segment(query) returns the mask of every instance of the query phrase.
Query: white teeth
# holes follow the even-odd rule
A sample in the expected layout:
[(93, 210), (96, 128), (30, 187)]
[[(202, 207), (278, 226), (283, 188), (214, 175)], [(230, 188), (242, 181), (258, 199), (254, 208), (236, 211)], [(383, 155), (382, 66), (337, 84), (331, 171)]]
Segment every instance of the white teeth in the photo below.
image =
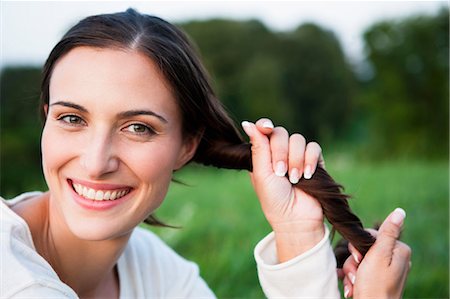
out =
[(85, 187), (81, 187), (83, 188), (83, 191), (82, 196), (87, 197), (88, 191), (89, 190)]
[(90, 188), (88, 189), (87, 198), (91, 199), (95, 199), (95, 193), (96, 193), (94, 189), (90, 189)]
[(129, 193), (129, 190), (102, 190), (104, 191), (99, 190), (95, 190), (91, 188), (86, 187), (79, 184), (73, 184), (73, 187), (75, 190), (79, 195), (92, 200), (102, 201), (103, 200), (114, 200), (120, 198)]
[(103, 191), (97, 191), (95, 195), (95, 200), (102, 200), (103, 198), (103, 193), (104, 195)]
[(118, 191), (117, 193), (117, 191), (114, 191), (111, 193), (110, 200), (115, 200), (117, 196)]
[(74, 187), (76, 191), (78, 194), (82, 194), (82, 190), (80, 189), (82, 189), (80, 185), (76, 184), (74, 184)]

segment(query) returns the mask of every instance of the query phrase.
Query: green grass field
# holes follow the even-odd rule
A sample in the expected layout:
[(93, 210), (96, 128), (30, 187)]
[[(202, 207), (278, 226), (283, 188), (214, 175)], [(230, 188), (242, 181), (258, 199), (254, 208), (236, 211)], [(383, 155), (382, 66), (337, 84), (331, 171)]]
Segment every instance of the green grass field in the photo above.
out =
[[(258, 284), (253, 252), (254, 245), (271, 230), (263, 216), (246, 172), (229, 171), (198, 167), (189, 167), (175, 176), (189, 186), (173, 183), (166, 200), (156, 214), (168, 224), (181, 226), (181, 229), (161, 228), (151, 228), (182, 255), (198, 263), (204, 278), (219, 298), (260, 298), (264, 296)], [(433, 162), (399, 161), (376, 163), (357, 164), (348, 160), (328, 157), (326, 167), (336, 180), (346, 187), (346, 192), (352, 195), (351, 206), (366, 226), (371, 226), (374, 222), (383, 220), (386, 215), (396, 207), (403, 207), (407, 212), (402, 239), (413, 249), (412, 266), (404, 296), (406, 298), (449, 298), (449, 175), (447, 162)]]

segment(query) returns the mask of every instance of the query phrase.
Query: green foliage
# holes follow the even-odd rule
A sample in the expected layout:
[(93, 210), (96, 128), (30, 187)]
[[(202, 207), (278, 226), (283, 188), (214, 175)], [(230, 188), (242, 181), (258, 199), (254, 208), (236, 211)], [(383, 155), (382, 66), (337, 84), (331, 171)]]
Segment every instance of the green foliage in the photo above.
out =
[(268, 30), (260, 21), (234, 21), (217, 19), (205, 21), (194, 21), (181, 25), (198, 46), (206, 67), (211, 73), (219, 98), (238, 120), (255, 120), (263, 115), (277, 119), (289, 119), (289, 103), (283, 100), (280, 73), (282, 68), (277, 54), (274, 49), (277, 45), (276, 35)]
[(347, 64), (338, 41), (332, 33), (312, 24), (303, 25), (292, 32), (279, 33), (270, 31), (257, 21), (240, 22), (242, 21), (210, 20), (186, 23), (181, 25), (197, 44), (207, 67), (212, 73), (219, 97), (232, 112), (238, 120), (255, 120), (263, 116), (270, 117), (280, 124), (301, 132), (310, 139), (330, 139), (338, 137), (345, 129), (352, 112), (351, 106), (355, 85), (355, 80), (350, 68)]
[(364, 96), (365, 108), (370, 112), (369, 117), (370, 145), (379, 156), (395, 155), (401, 153), (419, 155), (427, 157), (448, 156), (449, 132), (448, 128), (449, 114), (449, 16), (448, 9), (442, 9), (437, 16), (420, 16), (408, 18), (400, 21), (387, 21), (376, 24), (366, 31), (364, 36), (368, 53), (368, 58), (373, 68), (374, 76), (367, 84)]
[(293, 31), (282, 35), (282, 52), (278, 54), (283, 60), (283, 95), (288, 100), (295, 117), (294, 127), (308, 138), (324, 141), (341, 137), (352, 114), (352, 106), (355, 84), (355, 78), (345, 59), (339, 43), (332, 32), (323, 29), (314, 24), (305, 24)]
[[(151, 228), (182, 255), (199, 263), (203, 277), (220, 298), (263, 298), (256, 275), (256, 266), (252, 255), (255, 244), (271, 230), (265, 220), (253, 191), (247, 174), (243, 172), (223, 171), (198, 167), (190, 167), (178, 173), (177, 178), (191, 186), (173, 184), (163, 205), (158, 212), (158, 216), (170, 224), (182, 226), (182, 229), (158, 228)], [(346, 192), (354, 197), (349, 201), (352, 208), (367, 226), (383, 220), (395, 207), (402, 207), (407, 211), (402, 240), (412, 248), (412, 269), (409, 275), (404, 296), (406, 298), (447, 298), (449, 294), (448, 282), (449, 276), (449, 221), (448, 216), (449, 176), (446, 162), (424, 162), (408, 160), (379, 163), (357, 163), (348, 158), (331, 157), (327, 162), (330, 173), (346, 187)]]
[(443, 9), (435, 16), (417, 16), (394, 21), (382, 21), (371, 26), (364, 35), (367, 53), (366, 64), (371, 67), (371, 72), (365, 74), (366, 80), (358, 82), (342, 51), (339, 42), (332, 32), (313, 24), (304, 24), (289, 32), (272, 32), (257, 20), (246, 21), (214, 20), (190, 22), (181, 25), (197, 43), (207, 67), (211, 72), (220, 98), (232, 112), (237, 120), (254, 120), (262, 116), (271, 117), (278, 124), (286, 126), (292, 131), (299, 131), (309, 139), (317, 139), (323, 144), (332, 144), (336, 141), (359, 144), (365, 157), (388, 158), (400, 155), (431, 158), (448, 157), (448, 101), (449, 63), (448, 59), (449, 43), (448, 9)]
[(0, 138), (1, 142), (0, 163), (0, 193), (4, 196), (11, 196), (27, 190), (43, 186), (43, 182), (40, 165), (40, 145), (39, 138), (41, 130), (41, 126), (38, 115), (40, 70), (36, 68), (6, 68), (1, 72), (0, 93), (0, 101), (1, 105), (0, 114), (1, 123)]

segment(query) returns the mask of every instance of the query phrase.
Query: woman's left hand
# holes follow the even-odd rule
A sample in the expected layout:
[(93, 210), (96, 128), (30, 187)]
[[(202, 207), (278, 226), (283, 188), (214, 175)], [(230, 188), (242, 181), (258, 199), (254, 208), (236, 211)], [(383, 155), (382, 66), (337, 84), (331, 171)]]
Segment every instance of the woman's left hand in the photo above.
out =
[(396, 209), (385, 220), (378, 231), (372, 230), (368, 230), (376, 239), (375, 243), (369, 250), (364, 258), (356, 249), (356, 248), (349, 243), (349, 250), (352, 255), (344, 262), (343, 270), (344, 298), (401, 298), (405, 284), (411, 265), (411, 250), (409, 246), (402, 242), (398, 241), (406, 214), (403, 209)]
[(315, 142), (306, 143), (305, 138), (299, 134), (290, 135), (284, 127), (274, 127), (269, 119), (264, 118), (259, 120), (255, 124), (243, 121), (242, 125), (252, 144), (252, 155), (253, 171), (251, 175), (251, 180), (262, 207), (263, 211), (275, 234), (279, 261), (284, 262), (308, 250), (318, 243), (324, 236), (323, 214), (322, 209), (318, 201), (304, 192), (295, 185), (302, 176), (306, 179), (311, 178), (318, 164), (324, 166), (320, 145)]

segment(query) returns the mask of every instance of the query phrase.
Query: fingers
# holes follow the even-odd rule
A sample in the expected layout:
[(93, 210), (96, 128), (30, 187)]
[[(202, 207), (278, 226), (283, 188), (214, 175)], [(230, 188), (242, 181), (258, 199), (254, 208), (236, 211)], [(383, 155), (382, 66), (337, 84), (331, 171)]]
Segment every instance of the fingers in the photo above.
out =
[[(302, 176), (306, 179), (310, 179), (314, 173), (318, 164), (324, 167), (324, 163), (321, 148), (317, 142), (311, 142), (307, 144), (305, 138), (300, 134), (294, 134), (290, 136), (286, 129), (282, 127), (275, 127), (270, 119), (266, 118), (261, 118), (255, 124), (245, 121), (242, 124), (244, 130), (250, 138), (252, 145), (253, 161), (255, 167), (262, 166), (262, 163), (268, 164), (271, 163), (273, 173), (280, 177), (284, 177), (288, 171), (290, 183), (296, 184)], [(262, 153), (265, 150), (264, 156), (260, 158), (258, 153)], [(268, 174), (270, 170), (264, 169)], [(266, 153), (269, 148), (271, 153)]]
[(271, 159), (270, 147), (269, 140), (256, 126), (257, 125), (247, 121), (242, 122), (242, 126), (244, 130), (249, 137), (252, 145), (251, 149), (252, 151), (252, 158), (253, 168), (258, 170), (257, 175), (268, 176), (272, 174)]
[(396, 268), (397, 271), (402, 272), (406, 275), (409, 271), (411, 267), (411, 254), (412, 252), (410, 247), (404, 243), (397, 241), (395, 247), (391, 264), (391, 268), (392, 267)]
[(276, 175), (280, 177), (284, 177), (287, 171), (287, 167), (288, 155), (290, 155), (289, 150), (289, 134), (285, 128), (281, 127), (275, 127), (270, 137), (270, 145), (272, 157), (273, 169)]
[(304, 167), (304, 159), (305, 155), (306, 141), (304, 137), (300, 134), (295, 133), (289, 139), (289, 179), (292, 184), (297, 184), (303, 173)]
[(389, 215), (383, 223), (378, 231), (378, 235), (376, 240), (375, 245), (378, 249), (377, 251), (381, 256), (382, 260), (388, 265), (390, 265), (392, 260), (392, 254), (393, 256), (395, 246), (400, 234), (404, 219), (406, 215), (405, 211), (401, 208), (397, 208)]
[(350, 252), (352, 255), (354, 261), (358, 264), (361, 262), (362, 258), (362, 254), (350, 243), (348, 244), (348, 248)]
[[(284, 177), (288, 169), (289, 142), (289, 134), (285, 128), (281, 127), (275, 127), (270, 119), (266, 118), (260, 118), (255, 124), (258, 129), (262, 134), (266, 135), (270, 135), (270, 144), (272, 163), (273, 170), (276, 175), (280, 177)], [(303, 157), (303, 151), (302, 154)]]
[(348, 298), (353, 296), (353, 288), (356, 281), (356, 275), (361, 259), (361, 255), (349, 242), (349, 249), (352, 254), (350, 257), (348, 257), (343, 266), (342, 270), (344, 277), (343, 281), (344, 289), (344, 298)]
[(323, 165), (322, 150), (319, 144), (315, 142), (311, 142), (307, 144), (305, 154), (305, 159), (304, 178), (306, 179), (310, 179), (314, 173), (316, 169), (317, 164), (318, 164), (320, 160)]
[(347, 298), (351, 297), (353, 294), (353, 285), (350, 281), (348, 277), (346, 276), (343, 281), (344, 289), (344, 297)]
[(348, 278), (349, 282), (351, 282), (352, 286), (355, 282), (356, 278), (356, 274), (358, 266), (358, 264), (354, 259), (353, 257), (349, 257), (345, 262), (342, 269), (344, 273), (346, 278)]
[(260, 118), (255, 124), (260, 132), (264, 134), (265, 135), (270, 135), (272, 132), (274, 128), (274, 126), (271, 120), (267, 118)]

